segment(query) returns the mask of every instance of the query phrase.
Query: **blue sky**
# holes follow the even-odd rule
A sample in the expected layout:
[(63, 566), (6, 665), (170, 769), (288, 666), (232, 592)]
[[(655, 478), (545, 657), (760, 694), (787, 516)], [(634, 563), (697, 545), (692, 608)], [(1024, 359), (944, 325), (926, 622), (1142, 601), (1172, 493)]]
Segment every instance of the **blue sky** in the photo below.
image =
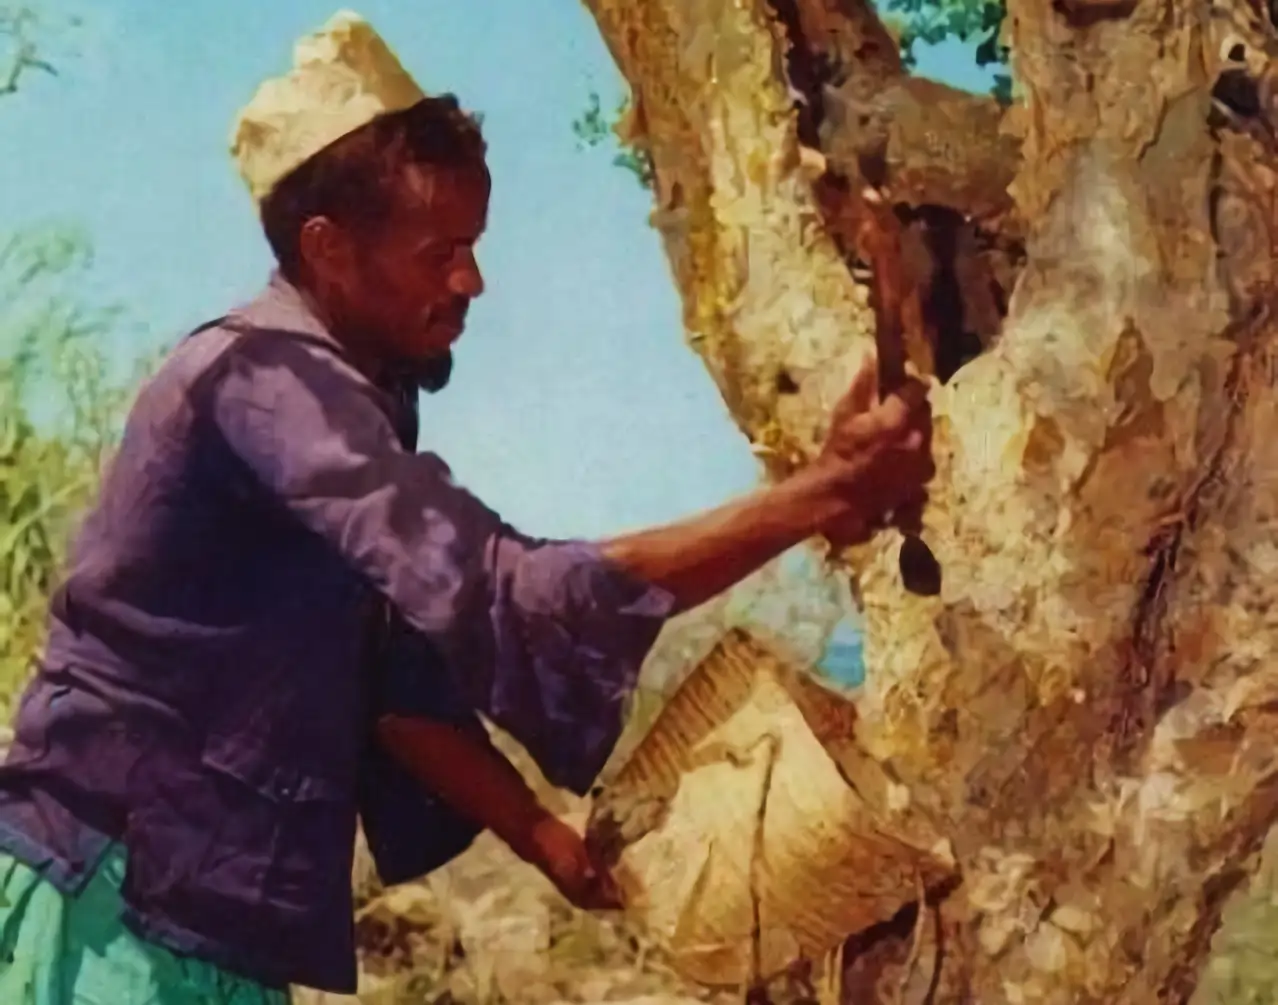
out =
[[(495, 185), (489, 231), (478, 251), (489, 290), (474, 306), (449, 390), (425, 403), (423, 443), (449, 460), (460, 479), (520, 527), (539, 534), (594, 536), (676, 518), (756, 485), (755, 463), (696, 359), (683, 345), (679, 307), (656, 236), (646, 224), (647, 195), (629, 174), (611, 166), (611, 150), (579, 151), (570, 124), (596, 89), (611, 108), (622, 84), (583, 6), (576, 0), (367, 0), (349, 5), (372, 20), (426, 90), (451, 90), (484, 115)], [(262, 78), (288, 68), (294, 38), (324, 22), (341, 4), (333, 0), (188, 0), (164, 4), (151, 0), (56, 0), (88, 18), (82, 56), (66, 64), (61, 78), (31, 77), (24, 92), (0, 102), (0, 128), (7, 156), (0, 158), (0, 229), (65, 218), (85, 224), (95, 241), (94, 293), (121, 302), (146, 328), (115, 349), (121, 355), (170, 343), (182, 332), (256, 292), (272, 264), (252, 210), (225, 151), (231, 119)], [(927, 54), (923, 68), (959, 83), (979, 87), (983, 77), (964, 50), (955, 45)]]

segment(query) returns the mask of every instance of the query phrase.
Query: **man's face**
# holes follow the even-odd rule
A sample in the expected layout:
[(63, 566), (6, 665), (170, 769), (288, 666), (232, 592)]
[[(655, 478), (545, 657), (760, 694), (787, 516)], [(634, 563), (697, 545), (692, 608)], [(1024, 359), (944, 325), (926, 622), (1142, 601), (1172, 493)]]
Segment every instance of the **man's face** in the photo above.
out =
[(340, 292), (339, 313), (352, 338), (383, 361), (413, 363), (445, 357), (462, 332), (469, 303), (483, 292), (483, 279), (475, 257), (475, 247), (486, 226), (490, 182), (483, 172), (411, 167), (405, 171), (395, 196), (395, 205), (387, 220), (367, 233), (347, 233), (336, 277)]

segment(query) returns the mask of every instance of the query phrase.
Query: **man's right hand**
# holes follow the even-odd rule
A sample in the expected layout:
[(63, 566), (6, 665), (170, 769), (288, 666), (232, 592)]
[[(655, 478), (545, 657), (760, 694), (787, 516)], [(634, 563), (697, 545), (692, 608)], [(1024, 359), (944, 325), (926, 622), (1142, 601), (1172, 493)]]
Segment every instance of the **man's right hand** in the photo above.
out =
[(793, 476), (724, 505), (682, 521), (608, 540), (599, 546), (605, 560), (643, 583), (658, 586), (674, 596), (674, 612), (686, 611), (725, 591), (783, 552), (815, 534), (837, 534), (839, 539), (862, 540), (890, 514), (921, 503), (934, 470), (930, 455), (931, 415), (923, 382), (909, 380), (899, 392), (878, 401), (875, 361), (870, 359), (834, 411), (832, 424), (819, 458)]
[(850, 387), (835, 408), (827, 437), (817, 462), (828, 470), (849, 503), (849, 509), (822, 530), (836, 548), (864, 542), (887, 523), (891, 514), (920, 506), (926, 501), (926, 484), (936, 474), (931, 455), (931, 410), (927, 398), (927, 385), (911, 377), (898, 391), (879, 400), (876, 361), (872, 354), (860, 368)]

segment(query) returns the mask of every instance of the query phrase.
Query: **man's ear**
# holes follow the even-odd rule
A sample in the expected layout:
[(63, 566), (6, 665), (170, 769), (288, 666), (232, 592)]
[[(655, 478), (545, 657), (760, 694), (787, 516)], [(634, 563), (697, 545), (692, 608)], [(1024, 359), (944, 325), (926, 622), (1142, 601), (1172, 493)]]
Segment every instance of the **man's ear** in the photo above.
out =
[(299, 236), (298, 250), (302, 262), (309, 273), (324, 285), (340, 287), (345, 285), (354, 267), (354, 251), (350, 235), (330, 218), (323, 216), (316, 216), (308, 219), (302, 226)]

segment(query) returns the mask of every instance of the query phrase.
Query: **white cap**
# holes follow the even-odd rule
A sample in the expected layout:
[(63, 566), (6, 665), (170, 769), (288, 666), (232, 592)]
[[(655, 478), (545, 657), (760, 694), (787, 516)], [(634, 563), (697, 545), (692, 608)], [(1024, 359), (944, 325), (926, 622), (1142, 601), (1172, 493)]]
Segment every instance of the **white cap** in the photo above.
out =
[(296, 42), (293, 68), (288, 74), (265, 81), (237, 117), (231, 136), (231, 153), (254, 201), (259, 204), (280, 180), (324, 148), (381, 115), (409, 108), (427, 97), (372, 26), (358, 14), (341, 10), (317, 31)]

